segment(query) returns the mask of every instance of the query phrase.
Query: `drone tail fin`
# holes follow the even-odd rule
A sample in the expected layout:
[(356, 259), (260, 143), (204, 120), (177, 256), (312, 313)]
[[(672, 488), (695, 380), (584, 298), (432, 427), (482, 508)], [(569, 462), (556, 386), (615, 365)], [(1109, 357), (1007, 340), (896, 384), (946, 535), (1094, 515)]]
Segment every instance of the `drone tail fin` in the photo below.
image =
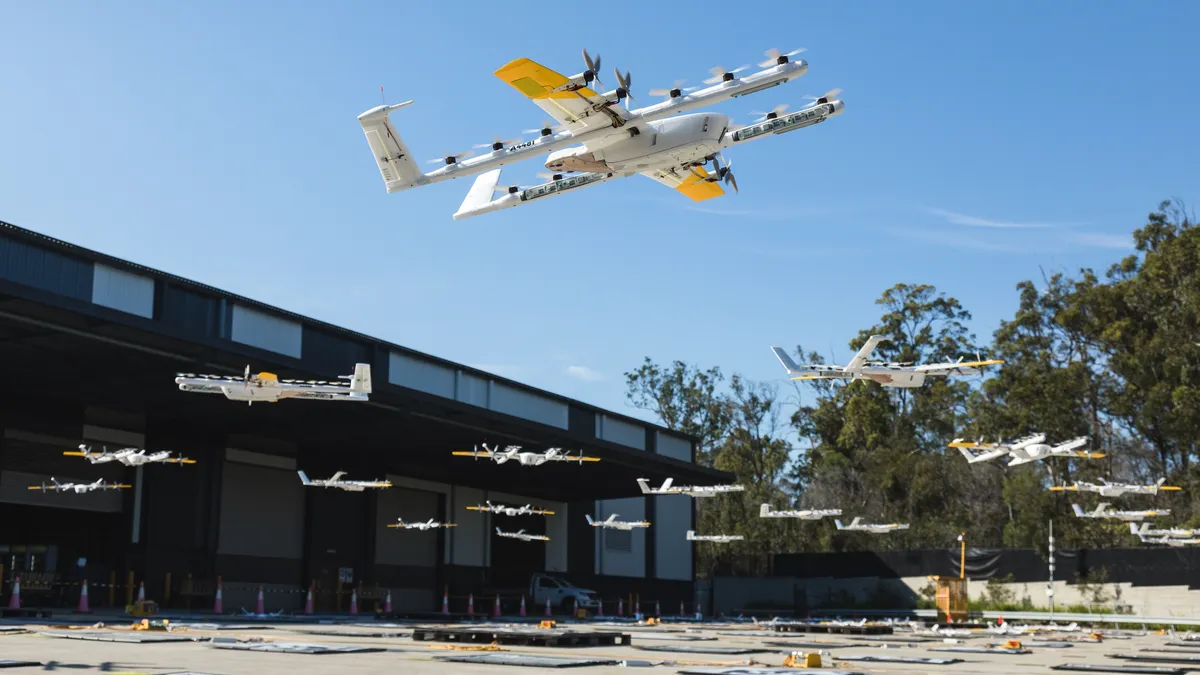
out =
[(649, 486), (647, 479), (643, 478), (637, 478), (637, 482), (643, 494), (650, 494), (653, 492)]
[(372, 389), (371, 368), (369, 364), (361, 363), (357, 363), (355, 367), (350, 383), (350, 391), (355, 393), (364, 394), (372, 394)]
[(589, 525), (593, 526), (597, 525), (596, 524), (590, 515), (591, 514), (585, 514), (585, 517)]
[(872, 335), (868, 339), (856, 354), (844, 368), (848, 371), (862, 368), (880, 343), (890, 340), (886, 336), (880, 335)]
[(770, 348), (777, 358), (784, 367), (786, 372), (790, 375), (795, 374), (800, 374), (801, 369), (791, 358), (787, 351), (779, 347), (773, 346)]
[(1085, 513), (1079, 504), (1072, 504), (1073, 511), (1077, 517), (1086, 517)]
[(362, 113), (358, 118), (382, 176), (388, 193), (404, 190), (415, 186), (423, 182), (424, 175), (389, 119), (390, 112), (414, 103), (410, 100), (394, 105), (382, 105)]
[(311, 485), (311, 481), (303, 470), (299, 470), (298, 473), (303, 485)]
[(771, 514), (771, 508), (769, 504), (763, 503), (760, 508), (760, 517), (769, 517)]
[(456, 220), (497, 210), (520, 203), (520, 199), (509, 199), (515, 195), (507, 194), (499, 199), (493, 199), (500, 177), (501, 169), (495, 169), (481, 174), (476, 178), (459, 208), (452, 217)]

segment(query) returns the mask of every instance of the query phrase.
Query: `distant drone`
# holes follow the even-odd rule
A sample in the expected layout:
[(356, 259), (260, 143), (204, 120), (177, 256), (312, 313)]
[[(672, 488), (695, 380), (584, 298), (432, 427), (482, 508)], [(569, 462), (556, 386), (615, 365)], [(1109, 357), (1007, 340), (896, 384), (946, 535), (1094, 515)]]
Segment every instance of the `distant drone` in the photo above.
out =
[(862, 517), (855, 517), (852, 521), (850, 525), (846, 526), (839, 520), (835, 520), (836, 528), (840, 531), (862, 531), (874, 534), (885, 534), (899, 530), (905, 530), (909, 529), (910, 525), (893, 523), (887, 524), (862, 523)]
[(964, 362), (961, 357), (956, 361), (915, 366), (911, 363), (868, 361), (871, 355), (880, 343), (892, 341), (886, 335), (872, 335), (846, 366), (818, 364), (797, 365), (784, 349), (772, 346), (772, 350), (792, 380), (811, 380), (832, 379), (873, 381), (885, 387), (913, 388), (922, 386), (929, 376), (978, 375), (981, 367), (1002, 364), (1003, 360), (984, 360), (977, 355), (977, 361)]
[(1147, 485), (1112, 483), (1103, 478), (1099, 478), (1100, 484), (1096, 484), (1083, 481), (1076, 481), (1070, 486), (1053, 486), (1048, 489), (1055, 491), (1067, 491), (1090, 492), (1098, 493), (1101, 497), (1117, 497), (1127, 494), (1134, 494), (1157, 495), (1159, 491), (1177, 491), (1182, 488), (1175, 486), (1168, 486), (1164, 485), (1166, 478), (1159, 479), (1155, 484)]
[(664, 495), (679, 494), (694, 497), (711, 497), (721, 493), (744, 491), (744, 486), (738, 485), (692, 486), (672, 486), (673, 478), (667, 478), (661, 486), (657, 488), (650, 487), (648, 480), (643, 478), (635, 479), (643, 494), (654, 495)]
[(773, 510), (769, 504), (763, 503), (760, 509), (760, 518), (796, 518), (804, 520), (818, 520), (822, 518), (842, 515), (842, 511), (838, 509), (802, 510), (791, 510), (777, 511)]
[(489, 501), (485, 501), (486, 506), (470, 506), (464, 507), (468, 510), (486, 512), (490, 512), (496, 514), (509, 516), (528, 515), (553, 515), (555, 511), (531, 507), (530, 503), (520, 507), (506, 506), (502, 504), (494, 504)]
[(744, 540), (744, 536), (738, 535), (696, 535), (694, 531), (688, 530), (685, 537), (689, 541), (705, 541), (717, 543), (730, 543), (736, 541), (740, 541)]
[(356, 364), (353, 375), (338, 376), (348, 382), (307, 381), (286, 379), (281, 381), (275, 373), (263, 372), (252, 374), (247, 364), (243, 376), (216, 375), (179, 373), (174, 380), (184, 392), (221, 393), (231, 400), (248, 402), (276, 402), (287, 398), (322, 400), (367, 401), (372, 390), (370, 364)]
[(1110, 503), (1100, 503), (1093, 512), (1084, 512), (1079, 504), (1072, 504), (1072, 508), (1076, 516), (1081, 518), (1112, 519), (1127, 521), (1141, 521), (1147, 518), (1171, 515), (1170, 509), (1133, 511), (1109, 510)]
[(550, 541), (549, 537), (541, 535), (526, 533), (524, 529), (521, 529), (516, 532), (503, 532), (500, 528), (496, 528), (496, 535), (507, 538), (512, 538), (527, 542), (532, 541)]
[(347, 473), (339, 470), (330, 479), (310, 479), (304, 471), (298, 471), (302, 484), (309, 487), (335, 488), (352, 492), (362, 492), (367, 488), (392, 488), (392, 483), (386, 480), (364, 481), (344, 481), (340, 478)]
[(129, 447), (110, 452), (105, 449), (101, 452), (93, 452), (90, 446), (81, 443), (78, 451), (69, 451), (62, 453), (66, 456), (74, 456), (85, 457), (93, 464), (109, 463), (115, 461), (127, 466), (135, 467), (151, 463), (195, 464), (195, 461), (181, 456), (172, 458), (170, 451), (161, 451), (147, 454), (145, 450)]
[(427, 521), (423, 522), (405, 522), (401, 517), (396, 524), (388, 524), (387, 528), (413, 529), (423, 531), (433, 529), (455, 527), (457, 524), (449, 523), (440, 523), (431, 518)]
[(617, 514), (611, 514), (606, 520), (600, 521), (594, 521), (590, 515), (584, 514), (589, 526), (626, 531), (630, 531), (635, 528), (646, 528), (652, 524), (647, 521), (621, 521), (617, 520)]
[(79, 494), (87, 493), (97, 490), (103, 491), (125, 489), (131, 488), (132, 485), (116, 483), (105, 483), (103, 479), (98, 479), (93, 483), (61, 483), (51, 476), (51, 485), (42, 484), (28, 487), (28, 490), (40, 490), (43, 492), (51, 491), (56, 492), (73, 492)]
[(487, 444), (483, 444), (483, 451), (479, 450), (477, 445), (473, 451), (453, 451), (453, 456), (460, 456), (491, 459), (497, 464), (503, 464), (511, 460), (515, 460), (523, 466), (539, 466), (551, 461), (566, 462), (599, 462), (599, 458), (587, 457), (582, 455), (572, 456), (567, 452), (558, 448), (551, 448), (541, 453), (526, 451), (522, 452), (521, 446), (507, 446), (504, 450), (500, 450), (498, 445), (494, 448), (488, 448)]

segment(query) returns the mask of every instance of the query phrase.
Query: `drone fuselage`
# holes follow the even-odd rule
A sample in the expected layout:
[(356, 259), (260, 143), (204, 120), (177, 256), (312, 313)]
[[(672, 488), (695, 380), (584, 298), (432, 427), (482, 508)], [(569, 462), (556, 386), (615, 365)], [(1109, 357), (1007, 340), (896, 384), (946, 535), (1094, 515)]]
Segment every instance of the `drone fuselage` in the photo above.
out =
[(632, 137), (627, 134), (616, 135), (611, 143), (593, 149), (583, 146), (568, 147), (550, 154), (545, 164), (546, 168), (556, 172), (583, 172), (622, 173), (681, 166), (699, 162), (720, 150), (730, 121), (726, 115), (713, 113), (697, 113), (648, 122), (646, 130)]

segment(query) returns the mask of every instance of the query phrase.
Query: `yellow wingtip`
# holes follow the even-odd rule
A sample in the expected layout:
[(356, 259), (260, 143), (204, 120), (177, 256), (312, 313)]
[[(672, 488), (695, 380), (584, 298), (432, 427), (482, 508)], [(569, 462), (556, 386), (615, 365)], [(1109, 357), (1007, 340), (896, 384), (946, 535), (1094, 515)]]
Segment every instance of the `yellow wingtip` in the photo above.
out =
[(593, 462), (597, 462), (601, 461), (600, 458), (587, 457), (583, 457), (581, 461)]
[(81, 457), (85, 456), (83, 452), (79, 451), (66, 451), (62, 453), (65, 456), (77, 456)]
[(1162, 486), (1157, 489), (1162, 490), (1177, 491), (1182, 489), (1181, 487), (1177, 486)]
[(555, 512), (553, 511), (547, 510), (543, 512), (546, 515), (555, 515)]
[(389, 528), (398, 528), (401, 526), (397, 524), (389, 524), (385, 526)]
[(789, 378), (794, 381), (811, 380), (820, 379), (820, 377), (815, 375), (811, 375), (807, 376), (804, 376)]

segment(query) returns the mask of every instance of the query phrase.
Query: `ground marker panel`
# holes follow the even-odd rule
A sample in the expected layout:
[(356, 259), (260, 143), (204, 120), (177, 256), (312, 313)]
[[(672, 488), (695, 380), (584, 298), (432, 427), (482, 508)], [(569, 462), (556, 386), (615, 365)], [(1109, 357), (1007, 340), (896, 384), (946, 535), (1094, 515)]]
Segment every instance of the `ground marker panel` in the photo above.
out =
[(108, 631), (78, 631), (64, 632), (44, 631), (39, 634), (51, 637), (104, 642), (127, 643), (141, 644), (190, 642), (208, 639), (203, 637), (165, 633), (126, 632)]
[(616, 665), (620, 664), (620, 660), (610, 659), (596, 659), (533, 655), (488, 653), (490, 654), (459, 654), (439, 655), (434, 659), (445, 662), (468, 663), (479, 663), (495, 665), (505, 665), (523, 667), (561, 668), (570, 667)]
[(557, 631), (539, 629), (524, 631), (497, 631), (484, 629), (456, 628), (414, 630), (412, 636), (413, 641), (426, 641), (486, 644), (495, 643), (503, 645), (562, 647), (612, 646), (630, 646), (631, 635), (620, 633)]
[(382, 652), (387, 650), (375, 647), (365, 647), (353, 645), (330, 645), (303, 643), (277, 642), (242, 642), (219, 640), (214, 640), (211, 645), (217, 648), (247, 651), (281, 653), (306, 654), (338, 654)]
[(723, 655), (755, 654), (770, 651), (765, 649), (746, 647), (722, 647), (695, 645), (635, 645), (634, 649), (647, 651)]
[(1111, 664), (1081, 664), (1069, 663), (1051, 667), (1055, 670), (1089, 672), (1124, 673), (1143, 675), (1184, 675), (1187, 671), (1186, 669), (1154, 666), (1146, 666)]
[(931, 665), (948, 665), (962, 662), (962, 659), (952, 658), (941, 658), (919, 657), (864, 655), (839, 655), (831, 658), (837, 660), (863, 662), (888, 663), (905, 663)]

